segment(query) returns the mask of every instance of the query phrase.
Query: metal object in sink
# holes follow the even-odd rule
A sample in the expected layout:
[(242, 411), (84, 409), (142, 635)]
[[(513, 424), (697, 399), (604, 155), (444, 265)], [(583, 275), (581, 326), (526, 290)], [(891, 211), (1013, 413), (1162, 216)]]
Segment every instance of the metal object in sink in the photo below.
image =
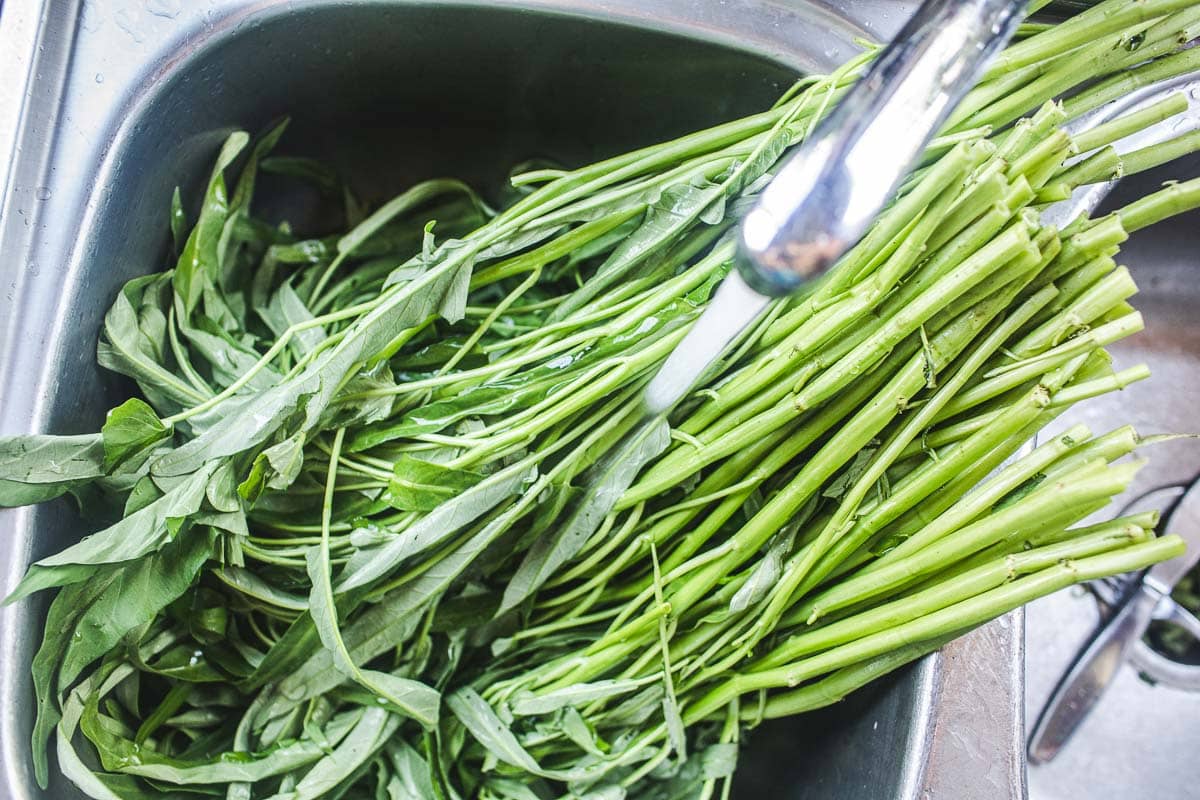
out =
[[(377, 0), (245, 0), (113, 5), (79, 0), (2, 0), (0, 11), (0, 205), (0, 432), (93, 430), (130, 387), (95, 367), (94, 342), (103, 313), (124, 281), (160, 267), (168, 239), (166, 213), (175, 184), (193, 200), (216, 149), (232, 126), (260, 128), (284, 112), (294, 117), (284, 145), (289, 152), (329, 157), (373, 200), (418, 179), (449, 172), (495, 187), (508, 165), (537, 154), (576, 164), (767, 106), (802, 72), (830, 70), (855, 53), (855, 37), (890, 38), (914, 5), (897, 0), (774, 3), (764, 0), (701, 4), (688, 0), (556, 0), (381, 2)], [(1019, 614), (1008, 624), (982, 630), (819, 715), (760, 727), (758, 753), (776, 741), (787, 757), (746, 758), (737, 796), (747, 797), (765, 783), (767, 796), (785, 798), (1018, 798), (1023, 796), (1019, 735)], [(45, 597), (0, 609), (0, 799), (80, 796), (60, 779), (44, 794), (33, 786), (28, 750), (33, 694), (28, 668), (44, 621)], [(0, 593), (9, 591), (30, 559), (56, 551), (85, 533), (67, 502), (0, 512)], [(276, 196), (294, 218), (304, 216), (305, 202)], [(480, 129), (489, 131), (489, 148), (478, 147)], [(960, 748), (964, 729), (972, 746)]]
[(987, 63), (1010, 38), (1020, 20), (1025, 0), (927, 0), (837, 105), (781, 167), (741, 223), (737, 269), (724, 280), (701, 317), (669, 357), (646, 389), (646, 406), (653, 415), (673, 408), (734, 338), (761, 313), (772, 297), (787, 295), (822, 274), (854, 245), (889, 199), (931, 139), (978, 78)]
[[(1166, 622), (1179, 628), (1200, 643), (1200, 619), (1169, 595), (1164, 595), (1152, 610), (1151, 618), (1155, 621)], [(1121, 601), (1131, 589), (1130, 584), (1135, 588), (1141, 584), (1137, 579), (1130, 580), (1117, 578), (1111, 578), (1102, 581), (1090, 583), (1088, 588), (1095, 594), (1100, 602), (1109, 607), (1110, 612), (1119, 605)], [(1151, 674), (1146, 676), (1154, 681), (1155, 676)]]
[(1051, 697), (1034, 727), (1029, 746), (1029, 758), (1035, 763), (1048, 761), (1054, 758), (1102, 696), (1134, 645), (1141, 640), (1161, 603), (1170, 601), (1170, 593), (1176, 582), (1190, 571), (1200, 558), (1200, 484), (1194, 484), (1174, 508), (1166, 522), (1167, 532), (1180, 534), (1189, 545), (1189, 551), (1183, 556), (1155, 565), (1120, 599), (1111, 616), (1100, 628), (1072, 665)]
[[(1200, 665), (1180, 663), (1158, 652), (1144, 639), (1132, 648), (1128, 661), (1148, 683), (1168, 689), (1179, 689), (1191, 692), (1200, 692)], [(1164, 518), (1171, 514), (1175, 506), (1190, 485), (1200, 478), (1195, 476), (1187, 481), (1156, 488), (1132, 500), (1122, 511), (1122, 515), (1144, 511), (1158, 511)], [(1106, 580), (1088, 584), (1089, 589), (1099, 602), (1101, 619), (1106, 618), (1129, 589), (1129, 583), (1136, 578), (1126, 576), (1114, 576)], [(1159, 619), (1161, 614), (1178, 625), (1185, 628), (1200, 641), (1200, 619), (1169, 599), (1155, 608), (1155, 618)]]

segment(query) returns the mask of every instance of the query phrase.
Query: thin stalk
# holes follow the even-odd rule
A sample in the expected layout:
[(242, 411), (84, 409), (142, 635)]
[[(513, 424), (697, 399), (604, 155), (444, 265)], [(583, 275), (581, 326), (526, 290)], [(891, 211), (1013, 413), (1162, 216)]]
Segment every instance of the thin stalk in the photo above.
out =
[(1014, 582), (1006, 584), (898, 627), (866, 636), (853, 642), (792, 664), (761, 672), (736, 675), (684, 710), (685, 722), (694, 723), (723, 707), (734, 697), (763, 689), (797, 686), (809, 679), (862, 661), (911, 646), (915, 642), (937, 639), (977, 625), (1040, 597), (1074, 584), (1125, 571), (1136, 570), (1184, 552), (1184, 544), (1178, 537), (1169, 536), (1074, 561), (1058, 564)]

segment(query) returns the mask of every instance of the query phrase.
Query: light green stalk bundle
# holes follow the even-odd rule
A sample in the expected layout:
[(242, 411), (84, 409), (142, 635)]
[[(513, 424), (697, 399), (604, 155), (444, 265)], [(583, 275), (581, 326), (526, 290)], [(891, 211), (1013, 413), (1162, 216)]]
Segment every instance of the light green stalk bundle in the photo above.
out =
[[(283, 125), (251, 144), (244, 133), (228, 139), (190, 234), (178, 198), (171, 218), (180, 256), (173, 269), (129, 282), (105, 318), (99, 363), (136, 379), (143, 396), (114, 408), (98, 435), (0, 438), (0, 502), (18, 506), (72, 493), (86, 513), (116, 523), (32, 567), (12, 598), (57, 587), (33, 673), (40, 706), (34, 736), (38, 778), (46, 783), (51, 739), (62, 771), (91, 797), (378, 798), (677, 798), (728, 794), (742, 732), (759, 721), (821, 707), (1010, 609), (1069, 584), (1146, 566), (1180, 552), (1178, 538), (1155, 538), (1151, 514), (1076, 527), (1126, 487), (1140, 462), (1125, 459), (1143, 442), (1130, 428), (1097, 435), (1079, 425), (1013, 460), (1024, 441), (1072, 405), (1146, 377), (1142, 366), (1114, 372), (1104, 347), (1141, 329), (1130, 272), (1113, 260), (1128, 233), (1200, 204), (1200, 180), (1174, 184), (1107, 217), (1076, 220), (1062, 232), (1040, 223), (1040, 210), (1078, 185), (1154, 166), (1197, 145), (1193, 136), (1123, 158), (1110, 143), (1182, 110), (1179, 97), (1072, 138), (1064, 123), (1140, 85), (1200, 68), (1200, 50), (1183, 48), (1200, 26), (1200, 9), (1179, 0), (1107, 1), (1059, 26), (1027, 26), (961, 107), (898, 196), (856, 248), (803, 295), (775, 302), (668, 421), (632, 436), (643, 386), (697, 317), (731, 264), (738, 213), (870, 61), (870, 51), (831, 75), (803, 80), (771, 110), (576, 170), (525, 171), (499, 213), (455, 179), (423, 182), (364, 217), (351, 192), (316, 162), (270, 155)], [(301, 177), (342, 202), (341, 236), (303, 239), (250, 213), (259, 170)], [(240, 157), (241, 175), (230, 193), (224, 176)]]

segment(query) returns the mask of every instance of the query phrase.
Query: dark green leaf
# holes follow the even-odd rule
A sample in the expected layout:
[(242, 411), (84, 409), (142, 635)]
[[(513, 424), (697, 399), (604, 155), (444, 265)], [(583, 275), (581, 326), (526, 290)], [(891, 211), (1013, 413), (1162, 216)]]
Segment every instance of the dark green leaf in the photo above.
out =
[(625, 277), (655, 252), (670, 244), (712, 206), (724, 197), (724, 189), (721, 185), (703, 182), (698, 184), (688, 183), (673, 185), (664, 190), (647, 211), (640, 226), (619, 245), (582, 288), (574, 292), (555, 308), (549, 319), (553, 321), (561, 320)]
[(87, 537), (75, 545), (35, 563), (10, 597), (10, 601), (43, 589), (73, 583), (87, 578), (101, 565), (133, 561), (158, 550), (173, 539), (183, 521), (198, 511), (204, 498), (208, 480), (216, 465), (210, 465), (180, 483), (158, 499), (102, 531)]
[(424, 321), (439, 309), (468, 251), (439, 265), (414, 281), (396, 290), (383, 302), (348, 330), (338, 346), (323, 351), (300, 373), (257, 394), (251, 402), (236, 396), (216, 406), (212, 412), (218, 420), (199, 436), (159, 458), (151, 468), (156, 475), (183, 475), (199, 469), (204, 462), (241, 453), (260, 444), (276, 432), (299, 411), (304, 412), (300, 430), (306, 432), (317, 424), (348, 376), (356, 372), (370, 359), (386, 355), (398, 336)]
[(577, 684), (541, 694), (519, 693), (514, 696), (510, 703), (513, 714), (521, 716), (547, 714), (569, 706), (578, 706), (597, 700), (607, 699), (631, 692), (653, 681), (661, 680), (661, 676), (655, 675), (648, 679), (606, 680)]
[(218, 277), (219, 243), (229, 210), (224, 171), (248, 143), (249, 135), (242, 131), (236, 131), (227, 138), (215, 163), (198, 220), (186, 242), (174, 272), (173, 283), (177, 294), (182, 300), (185, 313), (190, 315), (201, 299), (205, 285), (214, 285)]
[(380, 547), (361, 550), (353, 556), (346, 566), (337, 589), (339, 593), (370, 584), (389, 573), (406, 559), (442, 542), (495, 507), (501, 502), (517, 493), (533, 478), (530, 467), (523, 463), (517, 463), (491, 475), (460, 494), (446, 501), (399, 533), (392, 542)]
[[(537, 494), (549, 482), (543, 479), (531, 487), (519, 500), (499, 514), (463, 544), (444, 555), (412, 580), (392, 589), (380, 601), (364, 612), (347, 627), (343, 637), (352, 658), (361, 664), (408, 639), (427, 605), (439, 598), (489, 546), (527, 512)], [(309, 699), (341, 683), (340, 674), (333, 668), (332, 655), (323, 650), (295, 668), (290, 662), (269, 677), (279, 680), (279, 698), (267, 712), (273, 717), (296, 702), (287, 698)], [(311, 622), (306, 627), (297, 622), (283, 640), (285, 653), (297, 651)]]
[(161, 497), (162, 493), (148, 476), (144, 476), (135, 483), (126, 500), (123, 515), (128, 516), (144, 508)]
[(131, 795), (115, 793), (101, 776), (87, 767), (75, 751), (68, 736), (60, 732), (56, 737), (56, 751), (59, 767), (65, 777), (88, 796), (97, 800), (129, 800)]
[(848, 467), (835, 478), (822, 492), (822, 496), (835, 500), (839, 499), (853, 486), (869, 467), (877, 448), (871, 447), (858, 452)]
[(399, 393), (391, 369), (386, 361), (381, 361), (368, 369), (361, 370), (347, 382), (342, 392), (347, 402), (340, 402), (330, 407), (323, 420), (323, 425), (330, 427), (349, 427), (356, 428), (385, 420), (392, 415), (396, 397)]
[(475, 691), (468, 687), (459, 690), (447, 698), (447, 706), (481, 745), (499, 760), (535, 775), (550, 776), (522, 746), (508, 726), (503, 723), (489, 704)]
[(129, 281), (117, 296), (106, 315), (101, 339), (97, 348), (97, 360), (101, 366), (134, 379), (152, 404), (159, 406), (166, 400), (179, 406), (192, 406), (207, 399), (207, 394), (181, 378), (163, 364), (160, 348), (165, 338), (155, 329), (148, 331), (142, 328), (145, 315), (142, 311), (146, 297), (155, 294), (168, 277), (161, 275), (150, 275)]
[(345, 255), (351, 254), (394, 219), (415, 210), (431, 200), (443, 194), (460, 192), (471, 198), (477, 198), (476, 194), (469, 186), (455, 179), (433, 179), (418, 184), (384, 204), (340, 239), (338, 243), (338, 253)]
[(316, 762), (296, 785), (294, 790), (275, 794), (269, 800), (316, 800), (330, 792), (377, 754), (400, 725), (401, 718), (384, 709), (376, 707), (366, 709), (355, 725), (341, 742), (329, 753)]
[[(170, 758), (138, 745), (121, 735), (112, 721), (100, 714), (97, 702), (94, 698), (89, 701), (81, 719), (81, 726), (88, 738), (96, 744), (106, 769), (123, 772), (176, 785), (254, 782), (276, 775), (283, 774), (316, 762), (323, 757), (324, 752), (317, 744), (307, 741), (286, 742), (263, 753), (227, 753), (211, 761), (191, 762)], [(356, 711), (326, 726), (326, 738), (334, 745), (342, 740), (364, 712)]]
[(86, 666), (107, 653), (128, 632), (153, 620), (158, 613), (185, 592), (192, 584), (202, 566), (212, 555), (216, 538), (213, 532), (193, 531), (151, 555), (131, 563), (100, 568), (92, 581), (104, 587), (81, 615), (63, 655), (59, 680), (60, 687), (69, 686)]
[(266, 449), (255, 458), (249, 475), (238, 487), (238, 493), (247, 500), (255, 501), (267, 487), (281, 492), (291, 486), (299, 475), (303, 465), (305, 437), (303, 433), (298, 433)]
[(187, 220), (183, 207), (179, 186), (174, 189), (172, 199), (170, 221), (175, 258), (181, 253), (186, 242)]
[(775, 536), (769, 545), (766, 553), (730, 601), (728, 608), (733, 613), (740, 613), (758, 602), (767, 595), (771, 588), (777, 585), (786, 559), (791, 553), (799, 525), (794, 521), (788, 525)]
[[(267, 306), (258, 308), (259, 314), (277, 337), (281, 337), (289, 328), (313, 320), (313, 315), (289, 282), (284, 281), (272, 296)], [(299, 331), (292, 339), (289, 346), (297, 357), (303, 357), (320, 345), (327, 336), (320, 326), (313, 326)]]
[(47, 744), (61, 716), (58, 697), (60, 693), (58, 676), (63, 659), (72, 642), (80, 619), (108, 586), (99, 581), (89, 581), (66, 587), (56, 595), (48, 611), (42, 642), (32, 662), (33, 681), (37, 700), (37, 715), (32, 736), (32, 748), (35, 776), (39, 786), (46, 788), (48, 781)]
[(236, 187), (230, 203), (230, 211), (247, 211), (252, 200), (258, 171), (260, 164), (274, 148), (289, 125), (290, 120), (285, 118), (273, 124), (254, 144)]
[(104, 449), (104, 468), (106, 472), (133, 455), (170, 435), (170, 429), (165, 426), (151, 407), (137, 398), (131, 398), (109, 412), (101, 431)]
[(386, 497), (388, 503), (398, 509), (408, 511), (431, 511), (444, 502), (463, 493), (480, 482), (485, 477), (481, 473), (453, 468), (419, 459), (405, 454), (396, 461)]
[(388, 785), (389, 800), (429, 800), (435, 796), (430, 775), (430, 767), (415, 750), (401, 739), (394, 739), (386, 744), (385, 749), (388, 760), (392, 768), (392, 775)]
[(311, 158), (283, 156), (271, 156), (262, 159), (260, 166), (262, 171), (276, 174), (285, 175), (308, 181), (327, 194), (337, 195), (341, 182), (335, 170), (326, 164)]
[(278, 383), (282, 377), (272, 366), (259, 364), (262, 355), (251, 347), (240, 342), (207, 315), (196, 313), (190, 322), (184, 318), (181, 309), (177, 316), (179, 329), (192, 347), (194, 353), (209, 365), (214, 382), (221, 386), (227, 386), (244, 377), (248, 377), (247, 387), (253, 390), (264, 390)]
[(586, 491), (564, 523), (554, 525), (552, 531), (537, 538), (506, 587), (499, 614), (516, 607), (535, 592), (555, 570), (576, 554), (605, 518), (645, 464), (662, 453), (670, 443), (669, 425), (664, 418), (643, 422), (611, 451), (594, 470), (585, 475)]
[(74, 436), (59, 436), (37, 435), (0, 437), (0, 507), (13, 507), (40, 502), (59, 496), (74, 486), (96, 479), (104, 475), (104, 446), (100, 433)]
[(237, 484), (233, 464), (229, 462), (224, 462), (214, 471), (206, 489), (206, 498), (209, 504), (216, 510), (222, 512), (235, 512), (243, 509), (243, 504), (237, 492)]
[(440, 693), (418, 681), (398, 677), (382, 671), (362, 668), (355, 663), (342, 638), (331, 584), (327, 554), (323, 554), (320, 547), (313, 546), (308, 552), (307, 565), (312, 587), (309, 600), (311, 616), (322, 643), (332, 656), (334, 666), (348, 678), (352, 679), (402, 714), (415, 720), (428, 729), (437, 725), (441, 699)]

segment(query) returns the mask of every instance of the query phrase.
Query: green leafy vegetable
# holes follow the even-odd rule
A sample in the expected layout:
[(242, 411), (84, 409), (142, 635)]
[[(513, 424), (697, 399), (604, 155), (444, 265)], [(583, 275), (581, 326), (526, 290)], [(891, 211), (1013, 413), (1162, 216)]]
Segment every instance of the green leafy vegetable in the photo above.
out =
[[(1149, 515), (1077, 527), (1126, 487), (1141, 462), (1125, 460), (1142, 442), (1130, 428), (1096, 436), (1081, 425), (1016, 458), (1024, 441), (1071, 405), (1146, 377), (1142, 369), (1114, 371), (1103, 347), (1140, 329), (1131, 275), (1112, 258), (1129, 232), (1200, 204), (1200, 181), (1178, 182), (1101, 219), (1079, 218), (1061, 231), (1041, 222), (1041, 205), (1122, 168), (1136, 172), (1200, 144), (1183, 136), (1162, 153), (1119, 154), (1109, 143), (1182, 110), (1174, 101), (1073, 137), (1062, 126), (1131, 87), (1195, 69), (1197, 9), (1179, 0), (1106, 0), (1062, 25), (1029, 27), (966, 100), (863, 240), (805, 293), (774, 301), (680, 407), (661, 419), (643, 419), (642, 389), (701, 313), (736, 257), (736, 225), (792, 145), (802, 141), (877, 52), (871, 47), (829, 75), (807, 77), (765, 112), (575, 169), (524, 169), (498, 210), (453, 177), (426, 181), (371, 209), (330, 166), (273, 153), (287, 122), (254, 139), (238, 131), (221, 148), (192, 224), (178, 192), (169, 210), (177, 257), (161, 272), (132, 280), (114, 297), (98, 342), (98, 363), (135, 380), (141, 396), (118, 404), (95, 435), (0, 437), (0, 506), (18, 506), (72, 494), (97, 532), (31, 566), (9, 602), (56, 588), (32, 674), (39, 709), (33, 735), (35, 776), (47, 785), (51, 739), (64, 776), (93, 798), (223, 797), (240, 800), (715, 797), (731, 788), (745, 727), (828, 704), (1015, 606), (1079, 581), (1142, 567), (1179, 553), (1177, 537), (1154, 538)], [(260, 170), (317, 188), (331, 213), (318, 221), (264, 219), (256, 207)]]

